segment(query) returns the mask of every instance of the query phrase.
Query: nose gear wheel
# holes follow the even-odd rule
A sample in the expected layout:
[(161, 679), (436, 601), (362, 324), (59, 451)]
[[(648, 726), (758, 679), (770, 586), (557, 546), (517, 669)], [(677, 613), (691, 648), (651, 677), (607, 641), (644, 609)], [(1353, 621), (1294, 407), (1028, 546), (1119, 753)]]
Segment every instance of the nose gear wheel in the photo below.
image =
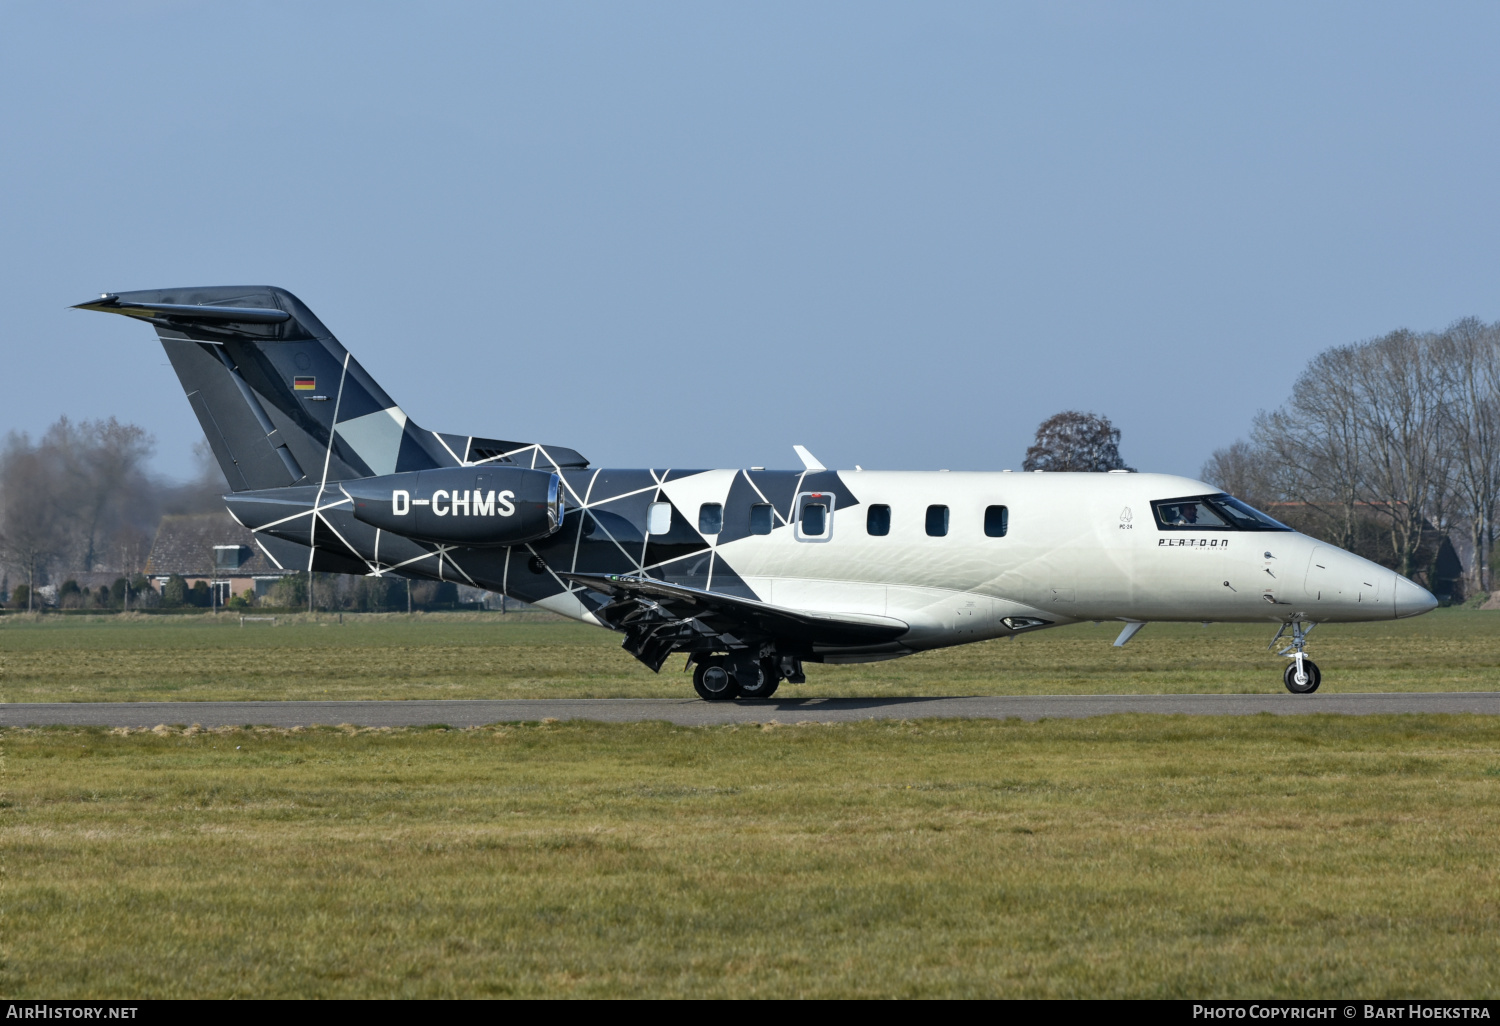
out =
[(1286, 689), (1295, 694), (1309, 694), (1317, 690), (1321, 681), (1321, 676), (1318, 667), (1309, 659), (1302, 657), (1300, 661), (1301, 674), (1304, 679), (1299, 682), (1299, 662), (1295, 661), (1288, 664), (1284, 671), (1283, 678)]
[(1295, 694), (1310, 694), (1317, 690), (1321, 682), (1321, 675), (1317, 666), (1304, 653), (1307, 637), (1318, 624), (1294, 619), (1281, 625), (1269, 648), (1274, 648), (1290, 627), (1292, 634), (1291, 643), (1277, 653), (1292, 659), (1283, 672), (1283, 682), (1287, 690)]

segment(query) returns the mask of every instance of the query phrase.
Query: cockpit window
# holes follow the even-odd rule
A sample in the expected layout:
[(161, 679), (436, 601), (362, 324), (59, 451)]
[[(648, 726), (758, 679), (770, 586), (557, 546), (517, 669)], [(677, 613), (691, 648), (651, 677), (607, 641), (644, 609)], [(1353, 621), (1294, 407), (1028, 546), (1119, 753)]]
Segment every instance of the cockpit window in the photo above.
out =
[(1159, 524), (1162, 528), (1175, 529), (1226, 530), (1230, 529), (1223, 518), (1203, 499), (1175, 499), (1153, 504)]
[(1278, 531), (1288, 531), (1292, 529), (1241, 501), (1229, 495), (1214, 496), (1212, 501), (1226, 516), (1233, 523), (1242, 530)]
[(1260, 531), (1287, 531), (1292, 530), (1240, 501), (1225, 494), (1154, 501), (1152, 506), (1159, 528), (1166, 530), (1201, 530), (1220, 531), (1237, 530)]

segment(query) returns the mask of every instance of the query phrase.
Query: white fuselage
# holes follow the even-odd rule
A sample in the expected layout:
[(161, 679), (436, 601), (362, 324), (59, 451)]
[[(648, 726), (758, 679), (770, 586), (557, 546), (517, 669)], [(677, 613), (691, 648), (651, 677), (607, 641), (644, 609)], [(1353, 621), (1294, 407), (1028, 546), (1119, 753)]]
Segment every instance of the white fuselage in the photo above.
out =
[[(1152, 501), (1214, 494), (1219, 490), (1200, 481), (1158, 473), (840, 472), (861, 501), (852, 507), (833, 509), (825, 538), (809, 541), (793, 529), (739, 538), (715, 549), (764, 603), (813, 612), (892, 618), (910, 625), (909, 633), (883, 650), (898, 653), (1014, 634), (1006, 619), (1029, 618), (1055, 626), (1084, 620), (1327, 622), (1367, 621), (1416, 615), (1436, 605), (1428, 591), (1370, 561), (1293, 531), (1165, 530), (1153, 518)], [(715, 471), (667, 482), (661, 487), (676, 508), (693, 517), (702, 503), (724, 503), (738, 471)], [(867, 529), (867, 509), (876, 504), (890, 506), (889, 533), (873, 536)], [(1009, 522), (1003, 538), (985, 535), (985, 509), (1006, 506)], [(930, 536), (925, 511), (934, 504), (948, 507), (946, 535)], [(541, 604), (591, 620), (568, 595)]]

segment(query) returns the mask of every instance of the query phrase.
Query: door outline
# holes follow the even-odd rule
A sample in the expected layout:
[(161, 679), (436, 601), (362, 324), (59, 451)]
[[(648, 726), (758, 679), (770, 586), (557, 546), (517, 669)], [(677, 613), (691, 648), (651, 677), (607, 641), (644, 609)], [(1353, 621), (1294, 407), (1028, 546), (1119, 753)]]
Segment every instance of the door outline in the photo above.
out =
[[(830, 541), (832, 537), (836, 500), (835, 494), (831, 492), (804, 492), (797, 494), (794, 501), (792, 522), (794, 537), (800, 542), (821, 543)], [(827, 519), (824, 532), (819, 535), (806, 535), (802, 529), (802, 515), (804, 506), (809, 504), (809, 500), (816, 500), (816, 504), (826, 505), (827, 509)]]

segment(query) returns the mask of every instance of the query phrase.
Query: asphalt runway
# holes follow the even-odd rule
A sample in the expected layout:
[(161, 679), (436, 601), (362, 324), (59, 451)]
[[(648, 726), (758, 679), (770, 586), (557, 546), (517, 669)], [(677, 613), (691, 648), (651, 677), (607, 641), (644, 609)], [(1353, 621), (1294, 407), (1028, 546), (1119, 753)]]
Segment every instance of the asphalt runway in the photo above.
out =
[(665, 721), (684, 726), (748, 723), (847, 722), (873, 720), (943, 718), (1036, 720), (1091, 717), (1129, 713), (1185, 715), (1471, 713), (1500, 715), (1500, 692), (1450, 693), (1259, 694), (850, 698), (773, 699), (711, 703), (694, 698), (390, 701), (55, 703), (0, 703), (0, 726), (53, 726), (153, 727), (160, 724), (209, 727), (250, 725), (282, 727), (349, 724), (361, 727), (446, 725), (457, 728), (507, 722), (576, 719), (609, 722)]

